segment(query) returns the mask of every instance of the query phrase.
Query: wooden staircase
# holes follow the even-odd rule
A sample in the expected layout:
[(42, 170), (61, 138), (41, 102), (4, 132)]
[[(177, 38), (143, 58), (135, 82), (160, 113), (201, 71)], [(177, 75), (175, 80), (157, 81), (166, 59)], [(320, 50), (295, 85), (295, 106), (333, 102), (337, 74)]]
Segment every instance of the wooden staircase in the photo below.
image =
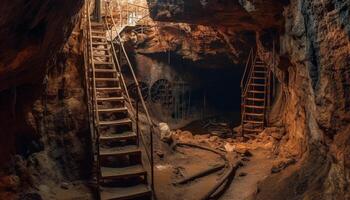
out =
[(256, 134), (264, 130), (266, 122), (266, 113), (269, 102), (270, 84), (270, 79), (271, 73), (267, 66), (257, 55), (253, 55), (254, 53), (252, 49), (247, 62), (246, 70), (242, 79), (241, 87), (242, 89), (241, 117), (242, 133), (243, 135), (250, 134)]
[(89, 88), (88, 97), (92, 109), (93, 121), (95, 132), (93, 138), (95, 138), (94, 144), (95, 148), (94, 152), (96, 172), (96, 181), (98, 188), (99, 198), (103, 200), (152, 199), (152, 192), (148, 182), (148, 174), (144, 167), (142, 159), (143, 150), (140, 145), (139, 140), (139, 135), (134, 132), (135, 126), (133, 120), (131, 120), (128, 107), (126, 107), (126, 100), (123, 94), (125, 94), (125, 89), (121, 84), (120, 78), (121, 74), (116, 67), (111, 50), (111, 45), (107, 40), (106, 31), (104, 25), (100, 23), (91, 23), (89, 18), (88, 23), (89, 31), (88, 35), (89, 53), (88, 82), (87, 84)]

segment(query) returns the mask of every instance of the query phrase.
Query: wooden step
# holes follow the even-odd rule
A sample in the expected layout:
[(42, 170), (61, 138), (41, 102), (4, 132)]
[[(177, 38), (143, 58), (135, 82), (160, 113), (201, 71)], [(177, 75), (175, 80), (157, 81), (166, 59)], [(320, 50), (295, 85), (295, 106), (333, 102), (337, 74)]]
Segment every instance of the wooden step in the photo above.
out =
[(265, 94), (265, 91), (252, 90), (248, 90), (248, 93), (263, 94)]
[(245, 108), (250, 108), (261, 109), (265, 109), (265, 107), (263, 106), (249, 105), (244, 105)]
[(126, 99), (123, 97), (101, 97), (96, 99), (98, 100), (96, 101), (123, 101)]
[(115, 90), (120, 91), (121, 89), (121, 87), (108, 87), (104, 88), (96, 88), (97, 91), (111, 91)]
[(108, 148), (104, 147), (100, 147), (100, 156), (117, 156), (130, 155), (130, 154), (134, 155), (136, 154), (141, 155), (141, 151), (139, 147), (136, 145), (128, 145), (126, 146), (118, 147)]
[(132, 123), (132, 120), (128, 118), (123, 119), (110, 121), (101, 121), (97, 124), (100, 125), (105, 125), (103, 126), (110, 125), (126, 125)]
[(122, 107), (118, 108), (111, 108), (101, 109), (97, 109), (98, 112), (126, 112), (129, 110), (125, 107)]
[(128, 187), (113, 187), (115, 188), (109, 187), (101, 187), (101, 193), (100, 191), (101, 200), (129, 200), (144, 197), (149, 197), (149, 199), (151, 195), (151, 191), (149, 187), (145, 184), (139, 184), (139, 185)]
[(264, 124), (264, 122), (262, 121), (257, 121), (247, 120), (243, 120), (244, 123), (257, 124)]
[(101, 168), (101, 175), (102, 179), (111, 179), (128, 178), (132, 177), (143, 176), (147, 175), (147, 173), (144, 169), (142, 165), (138, 164), (140, 165), (134, 165), (120, 168), (102, 167)]
[(102, 134), (99, 139), (102, 141), (117, 141), (124, 140), (137, 139), (137, 137), (136, 133), (132, 132), (125, 132), (123, 133), (119, 133), (107, 135), (103, 136)]

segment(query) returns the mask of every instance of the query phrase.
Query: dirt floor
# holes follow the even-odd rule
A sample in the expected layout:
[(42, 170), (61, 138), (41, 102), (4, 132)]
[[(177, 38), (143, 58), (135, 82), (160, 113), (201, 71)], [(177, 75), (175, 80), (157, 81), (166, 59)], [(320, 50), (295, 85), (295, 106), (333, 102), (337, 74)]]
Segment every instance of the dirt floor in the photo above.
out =
[(196, 149), (188, 147), (178, 147), (176, 152), (171, 155), (166, 156), (166, 158), (160, 162), (156, 164), (155, 168), (155, 172), (156, 176), (155, 179), (156, 193), (158, 200), (166, 200), (170, 199), (175, 200), (182, 200), (186, 199), (191, 200), (197, 200), (203, 195), (203, 191), (208, 191), (213, 184), (219, 179), (222, 174), (223, 170), (208, 176), (199, 179), (183, 185), (174, 185), (174, 183), (180, 180), (185, 177), (192, 175), (197, 172), (201, 171), (220, 164), (224, 164), (224, 161), (217, 155), (213, 153), (203, 150)]
[(250, 152), (254, 155), (242, 163), (245, 165), (239, 168), (234, 179), (229, 188), (226, 192), (219, 200), (249, 200), (253, 199), (254, 194), (256, 194), (257, 190), (257, 183), (262, 180), (266, 178), (267, 176), (271, 174), (271, 168), (273, 164), (274, 159), (271, 158), (270, 152), (264, 149), (259, 148)]
[[(214, 119), (208, 119), (191, 123), (183, 128), (172, 131), (172, 138), (174, 143), (181, 142), (196, 144), (218, 150), (233, 158), (237, 161), (241, 161), (241, 165), (236, 172), (233, 180), (226, 192), (219, 198), (222, 200), (251, 200), (257, 191), (257, 184), (271, 174), (271, 169), (276, 161), (273, 155), (273, 150), (277, 143), (275, 139), (269, 135), (266, 131), (248, 140), (243, 140), (233, 137), (232, 132), (229, 132), (227, 122)], [(219, 181), (226, 169), (224, 169), (212, 174), (183, 185), (174, 185), (173, 183), (198, 171), (223, 163), (225, 161), (214, 153), (189, 147), (183, 147), (177, 148), (177, 152), (172, 150), (171, 145), (164, 143), (158, 147), (157, 154), (158, 161), (155, 167), (155, 187), (158, 200), (199, 200), (213, 185)]]

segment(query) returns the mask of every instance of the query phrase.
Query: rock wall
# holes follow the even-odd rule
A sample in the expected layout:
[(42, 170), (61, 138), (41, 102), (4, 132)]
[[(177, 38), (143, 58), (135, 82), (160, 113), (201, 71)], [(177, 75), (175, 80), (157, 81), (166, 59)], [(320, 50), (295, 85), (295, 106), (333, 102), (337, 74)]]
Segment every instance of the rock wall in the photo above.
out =
[[(286, 21), (285, 32), (281, 37), (281, 45), (280, 54), (289, 57), (289, 65), (280, 67), (277, 71), (282, 84), (284, 98), (286, 102), (284, 112), (281, 116), (288, 133), (283, 144), (281, 144), (281, 156), (299, 158), (299, 165), (273, 176), (262, 183), (257, 199), (348, 199), (349, 166), (346, 161), (349, 156), (349, 101), (348, 89), (350, 81), (349, 76), (350, 47), (349, 24), (349, 2), (343, 1), (291, 1), (291, 2), (284, 12)], [(276, 188), (276, 181), (282, 183)], [(287, 67), (287, 70), (279, 70)]]
[(0, 94), (1, 108), (0, 119), (2, 119), (0, 125), (0, 144), (2, 147), (0, 151), (0, 163), (8, 161), (10, 154), (16, 153), (15, 137), (20, 137), (29, 138), (36, 137), (36, 131), (26, 122), (25, 117), (30, 110), (33, 102), (41, 96), (42, 84), (49, 61), (55, 60), (56, 53), (60, 50), (65, 42), (68, 38), (76, 22), (82, 1), (65, 1), (49, 0), (38, 2), (28, 2), (20, 0), (14, 1), (9, 1), (5, 0), (0, 7), (1, 14), (0, 27)]
[[(71, 182), (87, 178), (91, 175), (89, 169), (90, 163), (89, 150), (89, 129), (87, 121), (83, 83), (82, 36), (79, 28), (79, 11), (82, 1), (68, 2), (58, 2), (52, 1), (37, 3), (27, 3), (14, 1), (6, 4), (8, 10), (13, 4), (12, 12), (4, 11), (5, 7), (1, 7), (2, 13), (1, 35), (3, 34), (1, 45), (0, 74), (1, 74), (0, 113), (0, 146), (0, 199), (52, 199), (54, 195), (59, 195), (55, 188), (68, 187)], [(41, 26), (40, 34), (29, 24)], [(21, 17), (17, 16), (25, 9), (29, 12)], [(75, 32), (71, 34), (74, 25), (76, 27)], [(2, 58), (6, 54), (6, 59)]]

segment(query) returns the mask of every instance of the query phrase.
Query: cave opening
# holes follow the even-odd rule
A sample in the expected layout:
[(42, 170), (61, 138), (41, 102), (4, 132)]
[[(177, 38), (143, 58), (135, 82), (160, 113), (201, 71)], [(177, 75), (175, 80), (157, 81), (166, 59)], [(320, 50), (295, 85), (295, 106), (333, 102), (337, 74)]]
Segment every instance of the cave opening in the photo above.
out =
[[(223, 116), (230, 120), (230, 126), (236, 126), (240, 124), (241, 91), (240, 84), (244, 71), (244, 67), (233, 63), (227, 56), (219, 57), (214, 56), (203, 61), (195, 62), (189, 59), (185, 59), (174, 52), (168, 52), (144, 57), (137, 56), (133, 57), (133, 63), (135, 64), (140, 80), (148, 89), (149, 99), (147, 102), (152, 105), (160, 105), (164, 104), (164, 106), (156, 107), (160, 109), (154, 111), (167, 112), (167, 115), (159, 116), (158, 120), (169, 123), (176, 127), (186, 124), (180, 122), (189, 122), (217, 116)], [(161, 94), (161, 90), (167, 90), (165, 95)], [(125, 72), (130, 78), (130, 73)], [(148, 60), (151, 62), (142, 62)]]

